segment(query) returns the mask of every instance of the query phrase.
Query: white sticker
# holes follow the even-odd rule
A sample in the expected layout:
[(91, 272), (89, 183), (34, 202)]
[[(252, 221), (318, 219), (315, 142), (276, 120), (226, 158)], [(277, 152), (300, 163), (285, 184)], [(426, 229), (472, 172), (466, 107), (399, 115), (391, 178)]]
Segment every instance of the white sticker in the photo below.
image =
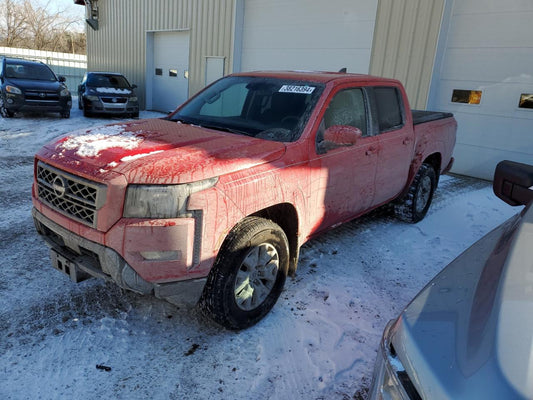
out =
[(315, 87), (307, 86), (287, 85), (283, 85), (279, 90), (279, 92), (284, 93), (291, 93), (310, 94), (315, 90)]

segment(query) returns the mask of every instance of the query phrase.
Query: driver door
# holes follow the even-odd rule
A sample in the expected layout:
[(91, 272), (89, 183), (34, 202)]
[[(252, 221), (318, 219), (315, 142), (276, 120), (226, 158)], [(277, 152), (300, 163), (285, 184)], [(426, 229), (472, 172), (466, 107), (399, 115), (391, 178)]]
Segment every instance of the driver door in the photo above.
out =
[[(368, 116), (368, 104), (365, 91), (360, 88), (345, 88), (335, 93), (331, 98), (316, 135), (315, 146), (316, 156), (310, 161), (311, 171), (311, 203), (309, 209), (317, 215), (310, 216), (316, 223), (314, 227), (314, 232), (326, 229), (340, 223), (351, 219), (361, 214), (372, 205), (374, 194), (374, 184), (379, 146), (378, 138), (370, 135)], [(362, 131), (362, 136), (352, 145), (337, 145), (328, 143), (323, 139), (325, 130), (336, 125), (352, 126), (358, 128)]]

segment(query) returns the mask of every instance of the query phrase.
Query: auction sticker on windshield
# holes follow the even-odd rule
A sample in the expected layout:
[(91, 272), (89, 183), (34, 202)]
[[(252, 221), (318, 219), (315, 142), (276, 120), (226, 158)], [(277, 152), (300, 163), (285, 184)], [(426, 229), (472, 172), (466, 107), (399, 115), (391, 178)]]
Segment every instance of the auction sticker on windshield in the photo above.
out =
[(306, 86), (288, 85), (283, 85), (279, 90), (279, 92), (284, 93), (295, 93), (308, 94), (312, 94), (315, 89), (315, 87)]

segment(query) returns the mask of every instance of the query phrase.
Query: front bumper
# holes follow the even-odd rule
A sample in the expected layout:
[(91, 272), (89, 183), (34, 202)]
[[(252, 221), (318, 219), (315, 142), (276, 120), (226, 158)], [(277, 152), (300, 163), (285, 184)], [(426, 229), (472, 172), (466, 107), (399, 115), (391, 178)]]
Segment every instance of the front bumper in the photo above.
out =
[(61, 112), (70, 111), (72, 104), (71, 96), (63, 96), (56, 100), (27, 100), (24, 95), (19, 95), (7, 94), (4, 106), (10, 111), (16, 112), (20, 111), (22, 112), (27, 111), (50, 112)]
[(32, 212), (37, 232), (42, 236), (49, 247), (53, 266), (66, 274), (75, 282), (79, 282), (91, 277), (95, 277), (114, 282), (122, 288), (143, 294), (151, 294), (175, 304), (184, 305), (193, 305), (197, 303), (205, 286), (206, 278), (191, 279), (182, 281), (159, 283), (150, 282), (142, 278), (115, 250), (75, 234), (52, 221), (34, 208)]
[(127, 101), (123, 103), (119, 102), (105, 101), (101, 98), (98, 100), (88, 100), (85, 98), (83, 98), (83, 106), (86, 111), (90, 112), (106, 114), (135, 114), (139, 112), (139, 106), (138, 102), (133, 102), (128, 99)]

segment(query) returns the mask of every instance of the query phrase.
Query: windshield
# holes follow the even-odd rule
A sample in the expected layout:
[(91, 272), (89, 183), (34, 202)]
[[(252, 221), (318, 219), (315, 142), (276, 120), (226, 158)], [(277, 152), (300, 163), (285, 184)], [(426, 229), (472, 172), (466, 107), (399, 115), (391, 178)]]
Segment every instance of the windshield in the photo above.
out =
[(56, 81), (56, 78), (52, 71), (46, 65), (37, 63), (33, 64), (28, 63), (6, 62), (5, 76), (6, 78), (23, 79), (37, 80), (50, 81)]
[(323, 89), (323, 84), (312, 82), (260, 77), (244, 77), (240, 76), (221, 79), (184, 105), (182, 109), (171, 117), (171, 120), (237, 133), (280, 142), (290, 142), (298, 139)]
[(120, 75), (108, 74), (90, 74), (87, 78), (87, 86), (96, 87), (112, 88), (125, 89), (130, 89), (130, 86), (126, 78)]

